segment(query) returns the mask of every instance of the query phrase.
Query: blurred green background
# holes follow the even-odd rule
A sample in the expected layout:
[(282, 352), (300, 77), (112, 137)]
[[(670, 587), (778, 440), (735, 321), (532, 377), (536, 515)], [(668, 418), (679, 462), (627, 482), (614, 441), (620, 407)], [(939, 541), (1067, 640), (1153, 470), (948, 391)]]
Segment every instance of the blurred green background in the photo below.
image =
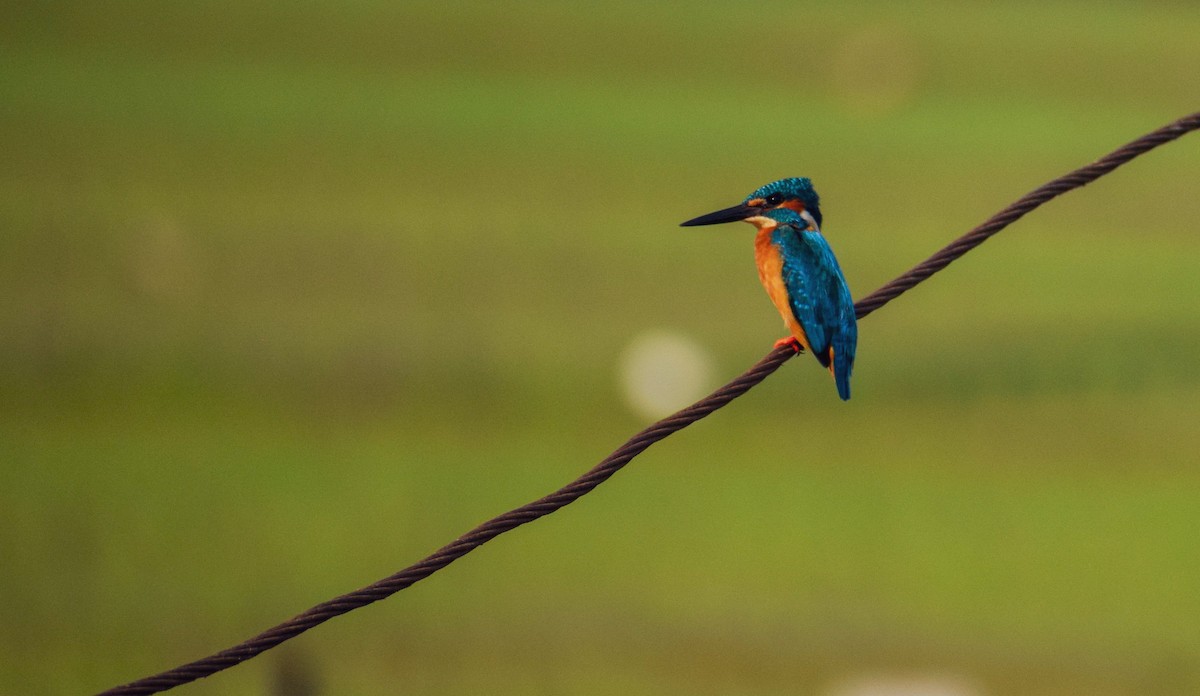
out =
[[(0, 694), (89, 693), (220, 650), (318, 602), (393, 573), (486, 518), (546, 493), (584, 471), (646, 423), (620, 386), (621, 355), (646, 331), (668, 331), (709, 356), (709, 390), (761, 357), (782, 329), (754, 274), (748, 226), (679, 230), (678, 221), (727, 205), (778, 176), (813, 176), (824, 199), (825, 229), (859, 298), (1028, 190), (1200, 106), (1200, 15), (1191, 3), (711, 3), (155, 2), (6, 2), (0, 11)], [(821, 695), (1180, 694), (1200, 691), (1200, 380), (1199, 135), (1192, 135), (1050, 204), (862, 324), (854, 400), (840, 404), (827, 374), (805, 356), (712, 418), (658, 445), (581, 503), (503, 538), (388, 601), (339, 619), (249, 663), (178, 691), (182, 694), (816, 694)]]

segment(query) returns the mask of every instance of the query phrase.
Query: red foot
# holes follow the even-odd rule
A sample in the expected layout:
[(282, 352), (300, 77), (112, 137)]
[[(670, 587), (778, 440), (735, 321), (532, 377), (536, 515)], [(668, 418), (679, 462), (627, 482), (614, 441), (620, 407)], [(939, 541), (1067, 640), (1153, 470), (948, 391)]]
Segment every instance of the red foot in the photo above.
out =
[(803, 352), (803, 348), (797, 339), (793, 336), (788, 336), (778, 340), (773, 344), (775, 349), (786, 346), (790, 347), (797, 353)]

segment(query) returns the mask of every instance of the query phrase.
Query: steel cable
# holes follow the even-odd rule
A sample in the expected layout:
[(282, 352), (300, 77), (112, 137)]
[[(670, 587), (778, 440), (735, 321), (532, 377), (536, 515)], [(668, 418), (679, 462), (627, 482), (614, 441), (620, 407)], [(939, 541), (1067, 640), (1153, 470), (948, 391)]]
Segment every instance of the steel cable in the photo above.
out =
[[(425, 578), (501, 534), (563, 508), (593, 490), (653, 444), (699, 420), (750, 390), (796, 354), (790, 347), (775, 348), (744, 373), (700, 401), (644, 429), (582, 476), (547, 496), (488, 520), (420, 561), (378, 582), (322, 603), (235, 646), (196, 661), (102, 692), (101, 696), (153, 694), (212, 675), (254, 657), (330, 619), (385, 598)], [(1143, 153), (1200, 128), (1200, 111), (1178, 120), (1129, 143), (1098, 160), (1035, 189), (905, 273), (856, 303), (856, 315), (861, 319), (933, 275), (1004, 228), (1051, 199), (1093, 181)]]

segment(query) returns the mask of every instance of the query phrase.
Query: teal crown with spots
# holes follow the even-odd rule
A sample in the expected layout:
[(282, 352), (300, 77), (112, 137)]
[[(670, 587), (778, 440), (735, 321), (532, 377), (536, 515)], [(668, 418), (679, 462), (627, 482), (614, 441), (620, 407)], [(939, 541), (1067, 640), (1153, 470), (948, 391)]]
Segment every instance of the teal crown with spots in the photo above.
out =
[(756, 190), (746, 198), (746, 202), (758, 198), (765, 199), (776, 193), (782, 195), (784, 199), (797, 199), (804, 203), (805, 208), (812, 216), (819, 226), (823, 223), (819, 205), (819, 197), (810, 179), (803, 177), (792, 177), (775, 181), (765, 185)]

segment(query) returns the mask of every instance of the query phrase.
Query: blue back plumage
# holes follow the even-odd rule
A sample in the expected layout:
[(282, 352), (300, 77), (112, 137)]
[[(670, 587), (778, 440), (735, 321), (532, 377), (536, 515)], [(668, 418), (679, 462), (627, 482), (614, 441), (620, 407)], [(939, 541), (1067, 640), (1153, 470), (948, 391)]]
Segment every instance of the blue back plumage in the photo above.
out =
[[(813, 228), (797, 211), (781, 208), (768, 211), (767, 215), (779, 223), (771, 234), (771, 242), (779, 247), (783, 260), (782, 273), (792, 311), (805, 332), (815, 357), (827, 368), (831, 365), (839, 395), (844, 401), (850, 397), (850, 382), (856, 350), (857, 334), (856, 320), (852, 297), (836, 258), (818, 228)], [(811, 204), (806, 201), (806, 209), (815, 220), (819, 219), (816, 207), (816, 195), (813, 191)]]

